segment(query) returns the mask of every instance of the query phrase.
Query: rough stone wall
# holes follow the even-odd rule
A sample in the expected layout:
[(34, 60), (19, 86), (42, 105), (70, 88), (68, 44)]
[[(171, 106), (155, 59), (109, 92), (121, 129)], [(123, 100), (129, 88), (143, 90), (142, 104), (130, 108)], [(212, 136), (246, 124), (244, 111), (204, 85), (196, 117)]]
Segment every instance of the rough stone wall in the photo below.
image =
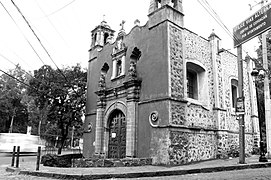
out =
[[(181, 99), (185, 97), (185, 93), (182, 79), (184, 74), (183, 69), (187, 66), (183, 65), (188, 61), (203, 65), (206, 71), (208, 87), (208, 101), (207, 107), (191, 103), (170, 102), (170, 125), (185, 126), (192, 129), (188, 130), (181, 130), (171, 131), (169, 136), (170, 140), (169, 157), (171, 164), (184, 164), (189, 162), (202, 160), (206, 159), (215, 158), (219, 155), (226, 155), (231, 151), (238, 149), (239, 145), (239, 125), (234, 111), (231, 106), (231, 77), (238, 79), (238, 70), (236, 58), (237, 57), (228, 52), (218, 55), (216, 60), (218, 81), (218, 96), (219, 107), (225, 109), (226, 111), (217, 112), (220, 120), (218, 125), (215, 116), (213, 109), (215, 102), (214, 77), (211, 56), (211, 50), (209, 41), (187, 30), (181, 30), (171, 24), (169, 27), (170, 63), (171, 72), (170, 76), (171, 80), (171, 88), (172, 96)], [(246, 98), (245, 103), (246, 113), (245, 118), (246, 132), (252, 132), (252, 125), (250, 115), (250, 110), (249, 87), (246, 66), (244, 66), (244, 94)], [(251, 134), (246, 134), (246, 152), (251, 152), (253, 145), (253, 138)], [(217, 129), (218, 127), (227, 131), (216, 132), (209, 129)]]
[(174, 165), (185, 164), (191, 162), (204, 160), (216, 158), (217, 147), (215, 141), (216, 143), (216, 136), (214, 132), (187, 132), (175, 131), (171, 131), (170, 134), (170, 141), (171, 143), (169, 149), (169, 156), (170, 164)]
[[(190, 104), (172, 101), (170, 103), (170, 124), (180, 126), (177, 131), (171, 131), (169, 136), (170, 140), (170, 144), (168, 152), (170, 164), (184, 164), (190, 162), (216, 158), (217, 148), (217, 138), (214, 131), (198, 130), (201, 129), (216, 129), (216, 124), (213, 113), (212, 108), (204, 108), (202, 105)], [(183, 68), (185, 68), (184, 63), (188, 60), (197, 64), (202, 64), (206, 70), (206, 78), (208, 78), (208, 86), (209, 97), (205, 97), (203, 101), (208, 102), (207, 107), (213, 107), (214, 99), (213, 78), (213, 74), (211, 60), (211, 55), (208, 40), (202, 38), (186, 30), (181, 30), (174, 26), (169, 25), (170, 44), (171, 82), (171, 87), (172, 97), (180, 98), (184, 98), (184, 89), (183, 84), (175, 84), (178, 83), (184, 83), (178, 78), (183, 78)], [(192, 129), (190, 130), (181, 130), (181, 125)]]
[(206, 78), (208, 78), (208, 86), (209, 96), (204, 100), (209, 103), (207, 107), (213, 107), (215, 95), (214, 94), (214, 76), (212, 67), (211, 56), (211, 51), (209, 41), (185, 29), (183, 30), (184, 48), (184, 59), (187, 61), (195, 62), (196, 63), (198, 62), (203, 65), (206, 69)]
[(180, 103), (176, 102), (170, 102), (171, 120), (169, 123), (175, 125), (187, 125), (187, 121), (186, 110), (185, 104)]
[(244, 73), (244, 77), (243, 75), (244, 81), (244, 85), (243, 90), (244, 88), (245, 104), (245, 112), (246, 110), (245, 119), (245, 132), (248, 133), (252, 133), (253, 131), (253, 129), (252, 124), (253, 124), (251, 116), (252, 115), (251, 112), (252, 112), (251, 107), (251, 98), (250, 94), (251, 94), (249, 86), (249, 81), (248, 74), (249, 74), (248, 70), (247, 63), (244, 62), (243, 64), (244, 70), (243, 68)]
[(171, 95), (173, 98), (182, 99), (184, 98), (184, 81), (183, 83), (184, 77), (184, 73), (183, 68), (184, 70), (183, 57), (183, 50), (182, 37), (182, 33), (180, 29), (170, 25), (169, 28), (169, 32), (170, 40), (169, 38), (170, 52), (170, 63), (171, 77), (170, 75), (171, 81)]
[(191, 106), (187, 106), (186, 116), (187, 122), (186, 126), (187, 125), (189, 127), (199, 127), (209, 129), (214, 129), (216, 128), (216, 124), (214, 122), (212, 117), (212, 113), (208, 110), (205, 109), (200, 106), (196, 105), (189, 105)]
[[(227, 111), (226, 115), (227, 127), (228, 130), (237, 132), (239, 131), (238, 122), (235, 115), (234, 111), (232, 110), (231, 103), (231, 95), (230, 97), (231, 85), (230, 78), (233, 77), (238, 80), (238, 69), (237, 60), (236, 56), (232, 55), (231, 53), (225, 52), (224, 52), (222, 56), (223, 56), (223, 61), (222, 59), (224, 69), (227, 69), (227, 71), (224, 71), (224, 88), (226, 92), (225, 97), (225, 107)], [(247, 64), (243, 62), (243, 85), (245, 101), (245, 132), (247, 133), (251, 133), (252, 131), (251, 107), (250, 103), (251, 99), (250, 96), (249, 81), (248, 77)]]
[[(224, 108), (224, 90), (223, 77), (223, 73), (225, 66), (224, 68), (222, 64), (221, 57), (219, 56), (217, 56), (216, 60), (217, 68), (218, 84), (218, 96), (219, 106), (220, 108)], [(222, 121), (221, 123), (223, 123)]]
[(171, 120), (170, 124), (176, 125), (180, 125), (190, 127), (197, 127), (209, 129), (214, 129), (216, 128), (216, 124), (214, 122), (212, 117), (212, 113), (208, 110), (201, 107), (202, 106), (194, 105), (192, 104), (188, 106), (178, 102), (171, 102)]
[[(234, 78), (238, 80), (238, 70), (237, 57), (228, 52), (223, 52), (222, 56), (221, 54), (224, 69), (228, 70), (223, 72), (224, 75), (223, 80), (224, 78), (225, 99), (226, 119), (227, 125), (226, 129), (233, 133), (229, 133), (228, 138), (228, 142), (225, 142), (225, 144), (228, 144), (229, 148), (238, 148), (239, 146), (239, 134), (238, 136), (239, 128), (239, 124), (238, 120), (236, 120), (235, 110), (232, 109), (231, 104), (231, 83), (229, 79)], [(250, 94), (248, 74), (247, 65), (244, 61), (243, 66), (243, 85), (245, 101), (245, 129), (246, 137), (246, 143), (245, 141), (246, 150), (245, 148), (246, 153), (252, 152), (252, 149), (254, 142), (252, 134), (251, 134), (253, 130), (252, 124), (251, 111), (250, 100), (251, 102)]]
[(218, 158), (220, 158), (224, 156), (226, 156), (226, 155), (228, 151), (228, 133), (226, 132), (220, 132), (219, 134), (218, 132), (217, 139), (217, 152)]
[(227, 52), (223, 52), (223, 54), (221, 54), (222, 58), (222, 63), (223, 69), (227, 68), (227, 71), (223, 71), (224, 88), (225, 94), (225, 102), (226, 116), (226, 120), (227, 124), (226, 129), (232, 131), (237, 132), (239, 131), (239, 127), (238, 122), (236, 119), (235, 111), (232, 109), (231, 104), (231, 78), (236, 79), (238, 79), (238, 68), (236, 56), (233, 55)]

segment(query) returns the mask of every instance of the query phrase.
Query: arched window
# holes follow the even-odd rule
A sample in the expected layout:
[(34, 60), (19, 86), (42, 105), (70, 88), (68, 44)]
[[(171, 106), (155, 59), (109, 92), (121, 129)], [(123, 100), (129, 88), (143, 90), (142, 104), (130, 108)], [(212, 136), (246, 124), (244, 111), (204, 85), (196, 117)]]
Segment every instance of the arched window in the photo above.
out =
[(207, 92), (203, 92), (206, 90), (204, 90), (206, 86), (205, 75), (205, 69), (200, 66), (196, 64), (191, 62), (187, 62), (186, 65), (186, 75), (187, 93), (187, 97), (193, 99), (197, 100), (201, 100), (203, 99), (203, 95)]
[(197, 73), (194, 71), (190, 69), (188, 69), (187, 72), (187, 95), (189, 98), (198, 99), (198, 94), (197, 79)]
[(123, 61), (119, 60), (117, 62), (117, 69), (116, 67), (117, 72), (117, 76), (121, 75), (122, 71), (122, 62)]

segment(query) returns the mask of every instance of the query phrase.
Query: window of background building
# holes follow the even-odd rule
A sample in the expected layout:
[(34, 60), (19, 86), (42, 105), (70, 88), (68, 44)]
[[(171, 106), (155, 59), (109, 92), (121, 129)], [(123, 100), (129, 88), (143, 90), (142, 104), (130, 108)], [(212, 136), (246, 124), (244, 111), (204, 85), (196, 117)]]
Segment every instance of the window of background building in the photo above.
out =
[(235, 108), (236, 106), (236, 102), (238, 94), (238, 81), (235, 79), (231, 79), (231, 96), (232, 104), (232, 108)]

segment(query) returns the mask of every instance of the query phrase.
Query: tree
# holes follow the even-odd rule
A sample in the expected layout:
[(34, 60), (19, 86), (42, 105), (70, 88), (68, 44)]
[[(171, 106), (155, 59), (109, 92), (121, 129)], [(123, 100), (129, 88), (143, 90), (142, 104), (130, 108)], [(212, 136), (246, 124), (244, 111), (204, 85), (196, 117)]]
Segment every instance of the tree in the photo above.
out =
[(28, 115), (27, 106), (23, 100), (27, 96), (26, 91), (27, 85), (30, 75), (18, 65), (15, 68), (8, 71), (7, 74), (2, 74), (0, 77), (0, 117), (1, 121), (0, 132), (13, 132), (26, 133), (26, 129), (28, 122)]
[(59, 136), (61, 141), (60, 145), (58, 149), (58, 154), (61, 154), (62, 149), (72, 127), (74, 126), (77, 131), (77, 134), (82, 135), (81, 126), (82, 128), (82, 118), (85, 107), (86, 96), (85, 95), (86, 89), (87, 75), (86, 71), (82, 70), (81, 66), (77, 64), (76, 66), (59, 69), (55, 70), (47, 65), (42, 66), (42, 67), (34, 72), (34, 78), (30, 80), (30, 88), (28, 88), (28, 92), (31, 96), (35, 97), (35, 103), (41, 112), (43, 109), (47, 120), (46, 125), (51, 128), (47, 128), (44, 134), (48, 136), (52, 134)]

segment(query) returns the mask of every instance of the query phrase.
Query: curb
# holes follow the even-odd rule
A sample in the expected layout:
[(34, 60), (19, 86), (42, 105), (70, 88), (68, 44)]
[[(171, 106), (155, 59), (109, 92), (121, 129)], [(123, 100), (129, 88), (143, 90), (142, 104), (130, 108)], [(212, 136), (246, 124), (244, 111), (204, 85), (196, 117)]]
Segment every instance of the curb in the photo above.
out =
[(167, 176), (182, 175), (188, 174), (203, 173), (208, 173), (225, 171), (240, 170), (247, 169), (264, 168), (271, 167), (271, 163), (258, 163), (256, 164), (247, 164), (217, 167), (197, 168), (193, 169), (181, 170), (168, 170), (160, 171), (138, 172), (133, 173), (105, 174), (92, 174), (88, 175), (72, 174), (64, 174), (56, 173), (44, 172), (36, 171), (20, 170), (20, 168), (7, 167), (5, 171), (14, 172), (19, 172), (19, 174), (35, 176), (42, 177), (47, 177), (59, 179), (78, 179), (82, 180), (93, 179), (100, 179), (121, 178), (130, 178), (151, 177)]
[(12, 173), (16, 172), (16, 173), (21, 171), (20, 168), (10, 167), (6, 167), (6, 172), (12, 172)]

